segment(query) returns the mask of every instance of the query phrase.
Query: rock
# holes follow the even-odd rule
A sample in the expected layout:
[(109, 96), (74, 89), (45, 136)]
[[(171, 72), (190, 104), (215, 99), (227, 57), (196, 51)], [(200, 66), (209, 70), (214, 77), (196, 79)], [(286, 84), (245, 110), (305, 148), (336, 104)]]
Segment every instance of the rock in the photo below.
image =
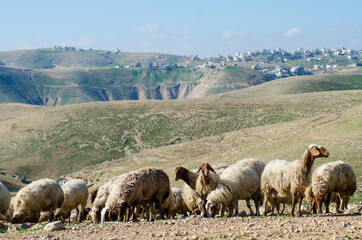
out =
[(14, 224), (13, 224), (9, 226), (7, 230), (9, 232), (15, 232), (19, 230), (20, 229), (18, 225)]
[(345, 212), (350, 214), (357, 213), (362, 213), (362, 204), (354, 204), (352, 205), (349, 206), (349, 209), (346, 210)]
[(47, 231), (55, 231), (59, 230), (64, 229), (63, 223), (60, 221), (57, 221), (49, 223), (44, 227), (44, 229), (42, 230)]
[(196, 235), (194, 235), (190, 238), (193, 240), (198, 240), (200, 238)]

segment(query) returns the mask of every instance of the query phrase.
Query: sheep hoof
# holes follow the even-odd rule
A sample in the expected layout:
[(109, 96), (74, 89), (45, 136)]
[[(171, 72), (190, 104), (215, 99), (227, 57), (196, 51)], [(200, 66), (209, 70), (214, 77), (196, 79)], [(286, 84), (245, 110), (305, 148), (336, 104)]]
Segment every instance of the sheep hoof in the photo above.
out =
[(294, 217), (294, 213), (292, 212), (290, 212), (289, 215), (290, 217)]
[(297, 217), (302, 217), (302, 213), (301, 215), (300, 211), (297, 211)]

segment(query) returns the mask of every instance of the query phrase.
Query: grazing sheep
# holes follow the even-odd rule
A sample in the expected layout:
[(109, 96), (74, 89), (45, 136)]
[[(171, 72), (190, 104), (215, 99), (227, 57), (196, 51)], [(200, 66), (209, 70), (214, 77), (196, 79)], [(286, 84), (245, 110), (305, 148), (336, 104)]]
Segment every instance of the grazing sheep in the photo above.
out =
[(54, 210), (61, 207), (64, 201), (64, 196), (63, 191), (59, 184), (55, 181), (51, 179), (41, 179), (30, 184), (21, 189), (17, 194), (13, 202), (13, 207), (14, 211), (11, 223), (21, 223), (26, 221), (33, 222), (37, 222), (39, 218), (42, 211), (49, 211), (49, 221), (52, 221), (54, 217)]
[(181, 214), (185, 216), (187, 216), (189, 211), (183, 199), (182, 193), (182, 189), (180, 188), (175, 187), (171, 188), (171, 189), (174, 199), (175, 206), (174, 208), (175, 214)]
[(201, 211), (202, 207), (203, 208), (201, 199), (195, 190), (196, 188), (196, 182), (199, 176), (199, 175), (181, 166), (175, 168), (175, 181), (182, 179), (186, 184), (183, 185), (182, 190), (182, 197), (185, 203), (185, 204), (191, 213), (195, 213), (197, 211)]
[[(294, 217), (294, 209), (298, 200), (298, 205), (297, 216), (301, 216), (301, 205), (305, 190), (310, 185), (311, 179), (311, 172), (314, 161), (317, 158), (330, 156), (328, 152), (325, 148), (312, 144), (306, 150), (301, 159), (292, 162), (288, 162), (284, 160), (273, 160), (267, 164), (262, 174), (261, 181), (261, 188), (264, 195), (264, 206), (267, 206), (268, 201), (273, 203), (273, 207), (275, 207), (275, 214), (279, 217), (279, 204), (277, 204), (278, 198), (292, 196), (292, 206), (289, 215)], [(266, 209), (264, 207), (263, 216), (266, 216)]]
[[(111, 213), (114, 212), (115, 209), (116, 211), (117, 201), (120, 197), (122, 193), (121, 194), (122, 189), (121, 187), (124, 181), (127, 174), (123, 174), (112, 182), (111, 186), (109, 188), (109, 194), (105, 202), (104, 207), (101, 212), (101, 223), (103, 224), (106, 218), (106, 212), (110, 210)], [(120, 217), (122, 216), (117, 216)]]
[(101, 212), (105, 205), (110, 192), (110, 190), (114, 181), (115, 181), (119, 178), (122, 178), (126, 175), (124, 174), (117, 176), (109, 180), (101, 186), (98, 189), (91, 193), (91, 198), (94, 198), (93, 203), (93, 207), (91, 208), (90, 215), (94, 224), (98, 224)]
[[(154, 168), (144, 168), (138, 170), (132, 171), (127, 174), (119, 187), (118, 191), (120, 195), (116, 196), (116, 200), (108, 200), (111, 201), (116, 201), (119, 212), (121, 219), (125, 215), (127, 208), (131, 210), (133, 217), (132, 221), (135, 221), (137, 217), (134, 213), (134, 208), (138, 205), (147, 202), (151, 204), (155, 203), (156, 209), (160, 211), (161, 216), (163, 216), (163, 212), (162, 205), (168, 197), (170, 193), (170, 184), (169, 179), (167, 175), (162, 169)], [(128, 216), (124, 219), (128, 222)]]
[[(308, 186), (305, 192), (305, 195), (306, 199), (310, 205), (311, 207), (311, 212), (315, 214), (317, 211), (315, 199), (312, 189), (312, 185)], [(336, 205), (336, 212), (340, 211), (339, 210), (340, 204), (340, 199), (337, 193), (333, 192), (332, 192), (330, 196), (330, 202), (334, 202)], [(327, 195), (324, 198), (324, 202), (326, 201)], [(313, 175), (312, 177), (312, 182), (313, 180)], [(345, 207), (346, 209), (346, 204)]]
[[(76, 209), (76, 220), (78, 220), (78, 215), (80, 221), (82, 221), (85, 207), (86, 207), (88, 198), (88, 189), (86, 184), (83, 180), (75, 179), (67, 182), (61, 186), (62, 189), (64, 193), (64, 202), (61, 208), (58, 208), (55, 213), (55, 219), (57, 220), (60, 218), (66, 219), (69, 218), (69, 223), (70, 221), (71, 210)], [(79, 216), (79, 212), (78, 206), (81, 205), (81, 211)]]
[(317, 212), (321, 214), (322, 208), (322, 203), (325, 203), (326, 209), (326, 213), (330, 212), (329, 211), (329, 205), (332, 192), (336, 192), (339, 196), (341, 201), (340, 206), (342, 212), (347, 205), (350, 197), (355, 193), (357, 187), (356, 180), (356, 176), (352, 168), (348, 163), (341, 161), (336, 161), (320, 165), (315, 171), (312, 178), (312, 190), (314, 197), (315, 202), (317, 205)]
[(5, 185), (0, 181), (0, 212), (2, 219), (6, 219), (7, 218), (7, 214), (10, 206), (11, 197), (9, 192)]
[(206, 198), (209, 193), (216, 188), (216, 185), (219, 180), (219, 176), (216, 174), (215, 170), (211, 167), (209, 163), (202, 163), (200, 167), (198, 168), (197, 173), (201, 171), (201, 173), (198, 177), (196, 183), (196, 187), (195, 191), (200, 197), (202, 201), (202, 206), (203, 206), (201, 210), (202, 212), (201, 216), (206, 216), (206, 210), (205, 208)]
[(230, 166), (221, 174), (220, 179), (216, 187), (207, 197), (206, 209), (213, 217), (216, 213), (217, 205), (223, 203), (229, 208), (229, 217), (233, 216), (234, 212), (235, 202), (240, 199), (253, 199), (255, 203), (256, 209), (256, 214), (259, 215), (259, 206), (262, 198), (260, 188), (260, 181), (262, 169), (266, 166), (264, 163), (257, 159), (245, 159), (241, 160)]

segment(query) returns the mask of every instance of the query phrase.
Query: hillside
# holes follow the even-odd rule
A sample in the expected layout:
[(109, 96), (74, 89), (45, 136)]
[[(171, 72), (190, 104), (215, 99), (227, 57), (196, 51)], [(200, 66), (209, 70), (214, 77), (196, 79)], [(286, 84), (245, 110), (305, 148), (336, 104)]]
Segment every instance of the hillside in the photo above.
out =
[(197, 98), (260, 84), (266, 81), (262, 73), (242, 67), (228, 67), (221, 71), (214, 69), (173, 68), (161, 70), (156, 69), (152, 70), (145, 68), (136, 68), (132, 69), (120, 68), (97, 68), (93, 69), (83, 68), (60, 68), (44, 70), (40, 69), (25, 70), (5, 67), (0, 67), (0, 103), (23, 103), (37, 105), (63, 105), (88, 102), (101, 101), (130, 100), (155, 99), (157, 100), (191, 98)]
[(119, 52), (100, 50), (72, 51), (49, 49), (20, 50), (0, 52), (0, 61), (4, 66), (14, 68), (39, 69), (46, 69), (54, 67), (67, 68), (85, 68), (108, 67), (114, 67), (118, 65), (134, 65), (138, 62), (147, 67), (150, 62), (169, 63), (171, 64), (183, 62), (185, 61), (185, 57), (167, 54), (149, 53), (133, 53)]
[(261, 126), (268, 126), (272, 124), (319, 116), (330, 112), (339, 111), (360, 106), (362, 99), (361, 91), (341, 91), (337, 92), (312, 93), (249, 99), (209, 98), (172, 101), (128, 101), (91, 103), (50, 108), (30, 106), (31, 112), (25, 105), (1, 104), (0, 111), (9, 117), (3, 117), (0, 126), (0, 159), (0, 168), (14, 173), (26, 175), (34, 179), (41, 177), (53, 177), (76, 171), (85, 167), (113, 159), (117, 159), (134, 154), (149, 148), (158, 148), (210, 136), (217, 136), (224, 133)]
[(362, 73), (348, 73), (332, 74), (326, 74), (302, 76), (298, 76), (274, 80), (270, 82), (258, 86), (254, 86), (244, 89), (221, 94), (220, 97), (225, 98), (252, 98), (264, 96), (270, 96), (268, 97), (290, 94), (294, 94), (314, 92), (336, 91), (345, 90), (362, 90)]
[[(275, 159), (285, 159), (289, 161), (299, 159), (308, 145), (314, 143), (324, 146), (329, 151), (330, 155), (328, 159), (320, 158), (315, 163), (314, 168), (324, 163), (339, 160), (345, 161), (351, 164), (357, 176), (358, 189), (351, 202), (362, 202), (362, 165), (360, 164), (362, 153), (361, 145), (362, 141), (362, 105), (349, 108), (342, 108), (327, 112), (314, 117), (310, 117), (299, 120), (245, 129), (237, 131), (223, 133), (217, 135), (166, 147), (146, 150), (138, 154), (131, 155), (127, 157), (84, 168), (71, 176), (82, 176), (96, 182), (102, 182), (111, 177), (131, 170), (147, 166), (156, 166), (164, 169), (171, 177), (176, 166), (181, 165), (195, 170), (202, 162), (209, 162), (213, 167), (225, 166), (243, 158), (256, 157), (265, 162)], [(183, 182), (170, 181), (173, 186), (181, 186)], [(314, 106), (319, 106), (314, 110), (318, 111), (324, 107), (319, 107), (320, 102), (318, 100)]]

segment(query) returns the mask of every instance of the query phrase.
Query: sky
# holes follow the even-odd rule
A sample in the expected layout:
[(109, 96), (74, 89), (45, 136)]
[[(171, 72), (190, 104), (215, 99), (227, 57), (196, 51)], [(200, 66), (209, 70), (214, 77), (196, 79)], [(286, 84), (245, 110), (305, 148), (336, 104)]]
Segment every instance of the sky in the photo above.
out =
[(305, 49), (322, 48), (344, 48), (362, 49), (362, 0), (346, 0), (342, 1), (328, 0), (305, 0), (301, 1), (289, 0), (264, 0), (254, 1), (232, 0), (185, 0), (181, 1), (167, 0), (156, 0), (150, 1), (142, 0), (63, 0), (59, 1), (51, 0), (0, 0), (0, 51), (23, 49), (48, 48), (57, 45), (108, 50), (113, 50), (117, 48), (125, 52), (150, 52), (165, 53), (190, 56), (197, 54), (202, 57), (207, 57), (220, 55), (232, 55), (238, 52), (280, 48), (290, 51), (295, 50), (300, 47)]

